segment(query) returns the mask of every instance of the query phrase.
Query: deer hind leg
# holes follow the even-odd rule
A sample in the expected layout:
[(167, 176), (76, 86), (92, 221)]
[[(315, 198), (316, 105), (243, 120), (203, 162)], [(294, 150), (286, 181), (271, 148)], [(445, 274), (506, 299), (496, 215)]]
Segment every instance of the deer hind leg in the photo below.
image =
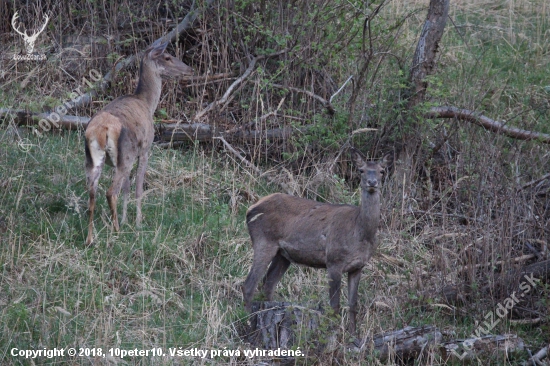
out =
[(111, 186), (107, 192), (107, 202), (109, 202), (109, 206), (111, 209), (111, 218), (113, 223), (113, 227), (117, 232), (121, 230), (118, 224), (117, 203), (117, 198), (121, 188), (124, 181), (126, 172), (118, 168), (117, 167)]
[(106, 194), (108, 203), (109, 203), (114, 230), (117, 232), (120, 230), (119, 225), (117, 211), (117, 198), (123, 185), (128, 178), (131, 170), (131, 164), (129, 169), (128, 166), (123, 165), (117, 167), (114, 176), (112, 184)]
[(86, 162), (86, 179), (89, 196), (89, 210), (88, 233), (86, 241), (86, 246), (92, 245), (93, 239), (93, 231), (94, 227), (93, 222), (94, 213), (96, 200), (96, 196), (98, 185), (105, 159), (105, 151), (101, 149), (96, 141), (92, 141), (88, 147), (88, 140), (85, 144)]
[(136, 175), (136, 227), (141, 227), (142, 215), (141, 209), (141, 205), (143, 190), (144, 178), (146, 171), (148, 160), (148, 151), (144, 151), (146, 152), (140, 156), (137, 170)]
[(128, 198), (130, 187), (130, 178), (128, 175), (124, 180), (122, 187), (123, 199), (123, 209), (122, 216), (120, 224), (122, 225), (126, 223), (127, 217), (127, 210)]
[(280, 280), (290, 265), (290, 261), (284, 257), (278, 252), (272, 260), (269, 266), (267, 273), (264, 278), (263, 291), (268, 301), (271, 301), (273, 296), (274, 290), (277, 284)]
[(122, 127), (119, 134), (114, 133), (108, 138), (107, 143), (106, 150), (112, 164), (115, 168), (115, 172), (111, 186), (107, 192), (107, 199), (110, 207), (112, 220), (114, 229), (117, 233), (120, 230), (117, 211), (117, 199), (121, 189), (123, 190), (123, 206), (122, 223), (126, 221), (127, 201), (130, 185), (130, 176), (131, 170), (136, 158), (136, 153), (132, 138), (129, 134), (129, 130)]
[(244, 301), (246, 310), (250, 312), (252, 305), (252, 299), (258, 283), (266, 271), (269, 264), (276, 255), (279, 248), (277, 245), (272, 245), (264, 238), (256, 240), (252, 239), (254, 250), (253, 263), (250, 271), (242, 287)]

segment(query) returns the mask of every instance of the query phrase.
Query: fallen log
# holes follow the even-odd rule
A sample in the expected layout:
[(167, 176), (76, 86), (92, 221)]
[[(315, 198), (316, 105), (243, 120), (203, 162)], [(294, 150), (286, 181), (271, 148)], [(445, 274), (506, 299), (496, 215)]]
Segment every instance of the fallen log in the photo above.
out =
[(442, 339), (442, 335), (436, 327), (429, 325), (430, 326), (414, 327), (408, 326), (400, 330), (392, 331), (377, 335), (372, 338), (365, 341), (365, 346), (370, 346), (376, 356), (383, 362), (394, 356), (400, 360), (417, 359), (422, 352), (433, 346), (441, 343)]
[(515, 334), (506, 334), (504, 335), (488, 335), (480, 337), (449, 341), (442, 344), (440, 348), (443, 359), (467, 360), (479, 358), (492, 358), (496, 357), (499, 359), (508, 358), (509, 354), (524, 351), (524, 341)]
[[(334, 329), (338, 325), (333, 323), (334, 318), (330, 316), (325, 316), (322, 310), (309, 309), (286, 302), (254, 302), (252, 306), (252, 314), (249, 319), (245, 339), (254, 347), (262, 349), (291, 349), (299, 347), (305, 355), (309, 357), (318, 356), (333, 350), (335, 335)], [(431, 326), (410, 327), (368, 337), (361, 342), (360, 348), (352, 347), (354, 351), (358, 351), (367, 356), (372, 355), (383, 361), (393, 358), (404, 360), (418, 357), (424, 351), (440, 343), (443, 337), (436, 327)]]
[(210, 124), (200, 123), (176, 123), (168, 124), (156, 125), (156, 131), (157, 141), (162, 142), (191, 141), (210, 141), (219, 136), (223, 137), (228, 141), (258, 142), (267, 140), (272, 141), (277, 141), (287, 139), (292, 135), (293, 129), (289, 127), (271, 129), (262, 131), (241, 129), (234, 129), (230, 132), (219, 131), (215, 132)]
[(16, 124), (26, 126), (33, 126), (41, 132), (46, 132), (53, 129), (59, 129), (74, 130), (85, 127), (90, 119), (89, 117), (84, 117), (60, 114), (54, 111), (50, 112), (42, 112), (42, 113), (23, 110), (17, 110), (5, 108), (0, 108), (0, 118), (11, 117)]
[(542, 363), (542, 359), (546, 358), (548, 354), (549, 352), (550, 354), (550, 343), (549, 345), (544, 347), (540, 350), (534, 355), (530, 357), (530, 361), (532, 361), (537, 365), (545, 365)]
[[(155, 124), (155, 142), (160, 143), (189, 142), (198, 141), (202, 142), (211, 141), (217, 137), (222, 136), (228, 141), (254, 142), (267, 141), (275, 142), (289, 138), (295, 130), (291, 127), (275, 128), (265, 131), (242, 129), (234, 129), (229, 132), (220, 131), (216, 133), (210, 124), (200, 123), (172, 123), (168, 124)], [(21, 110), (17, 110), (2, 108), (0, 110), (0, 118), (5, 118), (9, 116), (16, 124), (24, 126), (31, 126), (41, 133), (57, 129), (71, 130), (84, 129), (91, 117), (84, 117), (68, 115), (62, 115), (55, 112), (38, 113)]]

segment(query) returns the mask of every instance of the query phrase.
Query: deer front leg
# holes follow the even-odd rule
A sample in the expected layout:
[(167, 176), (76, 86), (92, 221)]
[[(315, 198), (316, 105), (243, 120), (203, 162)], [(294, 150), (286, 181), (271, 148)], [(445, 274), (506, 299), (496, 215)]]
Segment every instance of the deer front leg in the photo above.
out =
[(329, 283), (329, 296), (330, 304), (336, 316), (340, 313), (340, 293), (341, 281), (342, 273), (339, 268), (328, 267)]
[(348, 291), (349, 313), (349, 327), (348, 329), (351, 335), (356, 336), (356, 320), (357, 308), (358, 292), (358, 288), (361, 276), (362, 268), (354, 271), (348, 272)]

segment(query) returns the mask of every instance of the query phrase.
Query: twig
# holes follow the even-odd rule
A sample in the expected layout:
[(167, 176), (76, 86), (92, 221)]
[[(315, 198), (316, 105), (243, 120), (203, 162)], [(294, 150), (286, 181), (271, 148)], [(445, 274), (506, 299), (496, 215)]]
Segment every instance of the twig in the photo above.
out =
[(460, 219), (468, 222), (472, 220), (477, 222), (484, 223), (483, 219), (474, 218), (463, 215), (437, 212), (432, 212), (420, 210), (413, 210), (408, 212), (409, 214), (416, 215), (434, 216), (443, 217), (452, 217)]
[(274, 57), (282, 54), (288, 52), (288, 48), (283, 50), (269, 55), (262, 55), (254, 57), (250, 63), (248, 67), (243, 74), (232, 83), (221, 98), (212, 102), (205, 108), (196, 114), (194, 118), (195, 121), (199, 121), (210, 111), (215, 107), (221, 104), (224, 104), (233, 92), (236, 87), (240, 84), (251, 74), (255, 67), (256, 63), (260, 60), (267, 58)]
[(540, 178), (535, 180), (533, 180), (527, 183), (517, 190), (517, 192), (537, 184), (545, 180), (550, 178), (550, 173), (547, 174)]
[(214, 137), (214, 139), (220, 140), (224, 145), (226, 149), (238, 158), (241, 162), (260, 176), (264, 175), (266, 178), (269, 182), (278, 185), (285, 191), (289, 194), (292, 194), (292, 190), (286, 184), (282, 182), (278, 182), (270, 177), (269, 175), (265, 175), (260, 169), (250, 162), (245, 158), (225, 140), (222, 136)]
[(540, 350), (533, 356), (531, 358), (532, 361), (536, 362), (537, 365), (543, 365), (541, 362), (541, 360), (545, 358), (548, 354), (550, 351), (550, 343), (548, 346), (544, 347)]
[(479, 268), (492, 266), (506, 264), (504, 263), (511, 262), (517, 263), (526, 261), (537, 257), (533, 254), (528, 254), (513, 258), (510, 260), (504, 260), (492, 262), (483, 263), (474, 265), (464, 265), (460, 267), (456, 270), (456, 272), (460, 272), (466, 270), (468, 270), (474, 268)]
[(278, 111), (282, 106), (286, 98), (286, 96), (281, 99), (276, 109), (269, 112), (261, 116), (256, 120), (245, 125), (230, 129), (224, 132), (225, 135), (237, 132), (238, 131), (248, 128), (250, 128), (255, 125), (259, 122), (261, 123), (265, 121), (268, 118), (272, 116), (276, 116)]
[(376, 128), (361, 128), (356, 130), (355, 130), (350, 134), (354, 135), (360, 133), (367, 132), (378, 131), (378, 129)]
[(209, 83), (213, 83), (226, 81), (235, 79), (234, 74), (229, 72), (227, 73), (222, 73), (210, 75), (206, 75), (187, 77), (181, 78), (181, 80), (188, 82), (187, 87), (203, 86)]
[(353, 75), (351, 75), (337, 91), (330, 97), (329, 102), (330, 103), (332, 103), (333, 98), (337, 96), (341, 91), (353, 77)]
[(462, 109), (450, 106), (446, 106), (442, 107), (432, 107), (426, 115), (429, 118), (455, 118), (476, 124), (496, 133), (501, 133), (506, 136), (521, 140), (537, 140), (546, 144), (550, 144), (550, 135), (506, 126), (504, 123), (494, 120), (470, 110)]
[(513, 319), (509, 321), (511, 325), (512, 324), (516, 325), (533, 324), (537, 324), (541, 322), (541, 318), (539, 317), (540, 318), (528, 319)]
[(306, 94), (307, 95), (317, 100), (322, 103), (329, 113), (329, 114), (333, 115), (335, 113), (335, 109), (333, 107), (330, 102), (318, 95), (310, 91), (293, 87), (289, 86), (286, 86), (278, 84), (271, 84), (272, 86), (277, 88), (286, 89), (297, 92)]

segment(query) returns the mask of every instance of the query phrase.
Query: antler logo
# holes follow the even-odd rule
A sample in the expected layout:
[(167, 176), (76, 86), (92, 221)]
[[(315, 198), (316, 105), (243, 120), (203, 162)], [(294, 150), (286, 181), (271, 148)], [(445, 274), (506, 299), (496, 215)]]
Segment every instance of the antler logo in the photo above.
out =
[(12, 26), (16, 32), (22, 36), (24, 40), (25, 44), (26, 52), (29, 55), (33, 53), (35, 44), (37, 38), (42, 32), (45, 28), (49, 19), (47, 15), (44, 16), (44, 23), (40, 30), (36, 32), (30, 36), (28, 35), (26, 30), (23, 32), (19, 31), (16, 22), (19, 16), (17, 11), (12, 18)]

